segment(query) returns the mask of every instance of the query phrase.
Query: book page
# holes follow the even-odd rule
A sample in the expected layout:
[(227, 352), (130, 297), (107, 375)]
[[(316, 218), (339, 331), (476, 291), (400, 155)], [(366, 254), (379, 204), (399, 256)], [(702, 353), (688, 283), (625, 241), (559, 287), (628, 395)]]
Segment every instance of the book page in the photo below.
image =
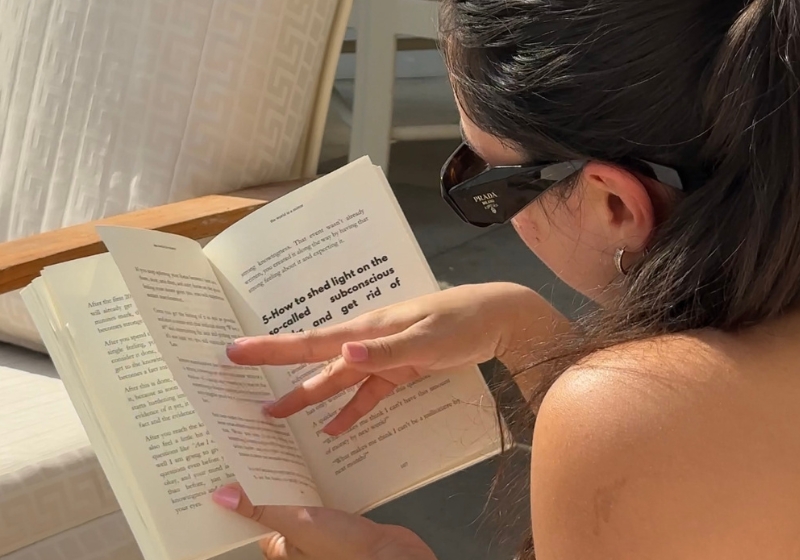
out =
[(142, 493), (133, 490), (122, 469), (118, 468), (117, 460), (112, 453), (113, 444), (107, 436), (108, 430), (101, 427), (101, 423), (83, 387), (81, 369), (71, 348), (68, 334), (60, 322), (42, 276), (34, 280), (19, 293), (41, 337), (90, 441), (92, 448), (110, 485), (144, 558), (148, 560), (166, 560), (170, 557), (158, 535), (151, 531), (143, 518), (146, 514), (137, 505)]
[(261, 413), (261, 403), (275, 397), (260, 368), (233, 365), (227, 358), (225, 348), (228, 343), (243, 335), (239, 322), (223, 293), (214, 272), (197, 243), (186, 238), (159, 232), (127, 228), (103, 227), (97, 229), (109, 250), (155, 343), (170, 371), (223, 453), (236, 477), (255, 504), (320, 505), (321, 501), (314, 482), (287, 422), (265, 418)]
[(257, 539), (266, 532), (264, 528), (221, 511), (210, 499), (210, 492), (233, 479), (233, 474), (201, 421), (172, 377), (153, 342), (110, 255), (106, 254), (46, 268), (37, 284), (40, 300), (46, 296), (52, 309), (50, 324), (57, 342), (43, 334), (100, 461), (147, 558), (152, 558), (159, 545), (166, 551), (160, 555), (173, 560), (205, 557)]
[[(439, 288), (381, 171), (364, 158), (262, 208), (223, 232), (203, 249), (224, 279), (222, 283), (248, 335), (296, 332), (338, 323), (378, 308), (435, 291)], [(500, 442), (493, 401), (477, 366), (450, 372), (442, 372), (399, 388), (346, 434), (332, 438), (320, 430), (352, 395), (354, 389), (294, 416), (289, 420), (326, 505), (350, 511), (362, 511), (398, 495), (439, 474), (467, 465), (469, 461), (498, 451)], [(322, 368), (320, 364), (264, 368), (273, 389), (281, 396)]]

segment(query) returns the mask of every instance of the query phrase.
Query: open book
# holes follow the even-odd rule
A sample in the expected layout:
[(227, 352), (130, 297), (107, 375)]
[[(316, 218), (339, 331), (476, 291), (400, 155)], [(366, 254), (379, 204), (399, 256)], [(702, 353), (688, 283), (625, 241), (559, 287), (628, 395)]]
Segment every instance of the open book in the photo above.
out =
[(263, 537), (265, 528), (212, 504), (209, 493), (224, 483), (237, 479), (254, 504), (323, 506), (361, 513), (498, 453), (502, 444), (493, 401), (477, 366), (438, 374), (401, 386), (348, 432), (332, 438), (320, 430), (352, 395), (353, 389), (285, 420), (267, 419), (261, 412), (262, 402), (277, 398), (320, 370), (324, 364), (256, 368), (234, 365), (226, 358), (226, 345), (238, 337), (300, 331), (341, 322), (377, 308), (439, 289), (382, 172), (364, 158), (269, 204), (233, 225), (204, 247), (184, 237), (133, 228), (99, 227), (99, 232), (110, 253), (49, 267), (22, 294), (59, 372), (132, 531), (147, 560), (185, 560), (209, 558)]

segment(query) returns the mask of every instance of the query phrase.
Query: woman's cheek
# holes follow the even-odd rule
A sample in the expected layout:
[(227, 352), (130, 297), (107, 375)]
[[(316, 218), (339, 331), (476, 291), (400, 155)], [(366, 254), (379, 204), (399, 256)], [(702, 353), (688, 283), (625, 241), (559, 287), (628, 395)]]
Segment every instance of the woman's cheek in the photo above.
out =
[(563, 241), (559, 235), (554, 235), (552, 224), (541, 208), (533, 205), (516, 216), (512, 221), (514, 229), (529, 249), (549, 268), (561, 277), (566, 263), (565, 256), (570, 253), (565, 251), (562, 245)]
[(542, 234), (541, 229), (538, 224), (530, 209), (525, 209), (511, 220), (512, 225), (519, 236), (532, 251), (536, 252), (536, 248), (542, 243)]

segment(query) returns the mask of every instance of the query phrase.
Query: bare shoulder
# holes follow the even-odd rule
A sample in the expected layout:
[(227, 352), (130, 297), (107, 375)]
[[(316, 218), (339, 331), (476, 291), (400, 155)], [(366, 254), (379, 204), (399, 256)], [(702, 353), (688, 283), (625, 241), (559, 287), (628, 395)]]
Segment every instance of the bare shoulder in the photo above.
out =
[(782, 377), (779, 360), (773, 367), (777, 374), (761, 375), (739, 355), (739, 345), (712, 333), (707, 336), (679, 336), (633, 343), (599, 353), (566, 373), (552, 388), (541, 407), (534, 437), (532, 468), (532, 509), (538, 560), (569, 558), (729, 559), (742, 557), (787, 558), (798, 552), (791, 520), (800, 516), (800, 483), (794, 467), (800, 459), (800, 445), (793, 433), (800, 416), (791, 417), (791, 398), (800, 399), (800, 384), (789, 375)]

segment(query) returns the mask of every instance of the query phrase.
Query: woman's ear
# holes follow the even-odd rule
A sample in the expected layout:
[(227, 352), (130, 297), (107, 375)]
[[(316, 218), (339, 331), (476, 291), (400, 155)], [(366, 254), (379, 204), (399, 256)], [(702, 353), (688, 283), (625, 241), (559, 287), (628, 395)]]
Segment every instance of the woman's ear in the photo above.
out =
[(617, 166), (600, 162), (591, 162), (584, 167), (582, 178), (585, 196), (591, 202), (593, 219), (597, 221), (594, 225), (612, 245), (611, 249), (622, 248), (631, 253), (639, 253), (644, 251), (649, 243), (656, 225), (656, 217), (651, 192), (652, 185), (648, 185), (648, 180)]

